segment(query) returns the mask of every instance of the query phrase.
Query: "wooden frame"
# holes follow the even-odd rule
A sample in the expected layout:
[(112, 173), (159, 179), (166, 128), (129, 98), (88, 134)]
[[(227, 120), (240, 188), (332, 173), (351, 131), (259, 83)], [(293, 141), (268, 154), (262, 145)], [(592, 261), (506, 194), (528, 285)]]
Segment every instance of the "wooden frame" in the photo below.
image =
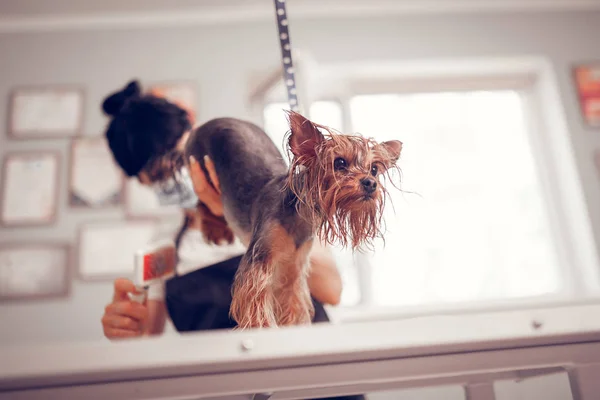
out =
[(572, 72), (579, 104), (581, 116), (586, 126), (593, 128), (600, 128), (600, 61), (595, 61), (577, 64), (574, 68)]
[[(77, 86), (49, 85), (51, 86), (20, 86), (12, 90), (9, 100), (8, 121), (8, 134), (10, 138), (18, 140), (25, 140), (55, 138), (68, 137), (78, 137), (81, 133), (83, 124), (85, 101), (85, 92), (81, 87)], [(25, 94), (27, 93), (42, 95), (55, 94), (64, 94), (68, 93), (76, 95), (78, 99), (78, 109), (74, 111), (78, 114), (73, 116), (74, 122), (73, 129), (69, 130), (59, 129), (26, 129), (19, 133), (16, 126), (18, 122), (15, 114), (17, 111), (15, 102), (20, 94)], [(48, 111), (56, 112), (57, 109)]]
[[(70, 152), (69, 177), (68, 200), (70, 208), (81, 209), (98, 209), (118, 207), (124, 203), (125, 193), (125, 178), (119, 168), (114, 163), (111, 153), (103, 137), (94, 136), (87, 138), (81, 137), (75, 138), (71, 141)], [(99, 168), (104, 168), (105, 172), (110, 173), (107, 169), (114, 168), (114, 172), (119, 175), (120, 184), (118, 190), (101, 201), (94, 203), (87, 202), (83, 199), (80, 199), (74, 191), (75, 179), (75, 173), (77, 172), (78, 160), (76, 152), (77, 144), (85, 141), (97, 145), (103, 144), (106, 148), (106, 157), (101, 160)], [(98, 181), (98, 178), (93, 181)]]
[(60, 289), (52, 291), (27, 294), (4, 294), (3, 284), (0, 280), (0, 301), (42, 300), (46, 299), (63, 298), (68, 296), (71, 291), (71, 280), (72, 252), (69, 244), (59, 243), (50, 243), (36, 242), (34, 243), (4, 243), (0, 244), (0, 272), (4, 266), (2, 264), (3, 260), (2, 253), (21, 249), (31, 251), (35, 251), (35, 249), (50, 251), (59, 251), (63, 253), (63, 257), (64, 263), (61, 267), (63, 272), (62, 285)]
[[(109, 281), (121, 277), (133, 278), (134, 274), (134, 267), (135, 253), (139, 248), (146, 247), (151, 240), (154, 240), (158, 230), (158, 221), (151, 219), (143, 219), (130, 221), (119, 219), (107, 221), (93, 221), (87, 222), (79, 226), (77, 237), (77, 244), (76, 257), (78, 266), (77, 271), (78, 278), (83, 281)], [(114, 232), (122, 232), (137, 225), (138, 226), (146, 225), (144, 226), (153, 232), (147, 236), (147, 240), (139, 240), (138, 247), (124, 250), (120, 249), (124, 252), (131, 252), (131, 257), (130, 262), (122, 260), (123, 264), (121, 269), (108, 272), (101, 272), (85, 271), (86, 263), (85, 235), (87, 229), (104, 228)], [(102, 256), (103, 262), (110, 263), (108, 255), (103, 253)], [(109, 240), (119, 243), (119, 238), (112, 238), (110, 234)], [(111, 253), (115, 250), (114, 246), (110, 246)], [(124, 265), (129, 264), (130, 268)]]
[[(51, 225), (55, 223), (58, 210), (59, 196), (59, 190), (61, 182), (61, 170), (62, 158), (59, 152), (55, 151), (33, 151), (29, 152), (26, 151), (22, 152), (8, 152), (4, 160), (2, 175), (2, 187), (0, 191), (0, 226), (36, 226)], [(47, 218), (43, 218), (39, 220), (29, 220), (10, 222), (6, 221), (4, 211), (7, 199), (7, 194), (8, 166), (12, 159), (21, 157), (28, 158), (42, 157), (49, 156), (53, 157), (56, 165), (54, 192), (52, 196), (54, 202), (51, 213)]]

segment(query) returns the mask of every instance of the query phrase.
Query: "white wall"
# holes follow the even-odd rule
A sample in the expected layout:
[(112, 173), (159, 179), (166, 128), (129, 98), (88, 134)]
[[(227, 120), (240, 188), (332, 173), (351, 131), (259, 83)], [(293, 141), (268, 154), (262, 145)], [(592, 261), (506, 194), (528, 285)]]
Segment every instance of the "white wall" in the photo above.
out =
[[(203, 120), (222, 115), (245, 117), (250, 115), (244, 100), (252, 72), (277, 65), (279, 52), (275, 29), (271, 24), (249, 24), (206, 28), (180, 28), (5, 34), (0, 34), (0, 126), (5, 127), (8, 93), (14, 85), (75, 83), (85, 85), (87, 98), (85, 113), (84, 135), (100, 134), (105, 124), (99, 105), (103, 95), (137, 76), (143, 81), (181, 79), (197, 81), (199, 90), (199, 118)], [(374, 59), (383, 60), (405, 60), (437, 58), (536, 55), (546, 56), (555, 68), (567, 115), (577, 161), (596, 234), (596, 242), (600, 247), (600, 180), (594, 171), (591, 156), (593, 149), (600, 146), (600, 132), (590, 130), (583, 125), (571, 79), (571, 68), (576, 62), (600, 59), (600, 12), (575, 13), (420, 16), (325, 21), (321, 20), (292, 22), (292, 44), (308, 50), (321, 63)], [(111, 293), (110, 283), (81, 283), (74, 278), (71, 295), (67, 299), (40, 302), (0, 304), (0, 341), (6, 345), (23, 342), (90, 340), (102, 338), (100, 317)], [(122, 212), (75, 212), (67, 207), (67, 164), (62, 165), (59, 218), (55, 226), (36, 229), (0, 229), (0, 242), (55, 239), (75, 243), (77, 226), (84, 221), (123, 217)], [(13, 150), (56, 149), (68, 160), (69, 141), (65, 140), (30, 142), (8, 141), (4, 132), (0, 132), (0, 159)], [(448, 391), (430, 390), (419, 398), (447, 399), (450, 393), (462, 397), (454, 388)], [(514, 388), (503, 386), (499, 393), (516, 393)], [(399, 398), (400, 394), (390, 394), (372, 398)], [(520, 399), (535, 398), (520, 393)]]
[[(275, 35), (269, 28), (248, 27), (248, 34), (241, 29), (231, 32), (226, 29), (203, 29), (95, 32), (72, 32), (41, 34), (0, 35), (0, 119), (6, 122), (7, 96), (13, 85), (34, 84), (74, 83), (84, 85), (86, 92), (84, 135), (101, 134), (106, 122), (100, 110), (100, 102), (108, 92), (125, 84), (128, 79), (136, 76), (143, 81), (190, 80), (197, 82), (199, 92), (199, 118), (204, 119), (226, 114), (244, 117), (244, 94), (246, 90), (248, 69), (253, 65), (272, 65), (277, 62)], [(35, 341), (102, 339), (100, 318), (105, 306), (111, 297), (111, 283), (82, 283), (73, 279), (71, 298), (39, 302), (0, 304), (0, 341), (7, 343)], [(69, 209), (67, 202), (68, 165), (63, 163), (62, 168), (58, 220), (55, 226), (31, 229), (0, 229), (0, 241), (62, 240), (75, 244), (78, 225), (86, 221), (122, 218), (123, 212), (107, 211), (82, 212)], [(0, 137), (1, 156), (12, 150), (55, 149), (60, 151), (65, 161), (69, 159), (69, 140), (57, 140), (27, 142), (9, 141), (3, 131)], [(261, 51), (260, 43), (265, 41), (267, 50), (254, 57), (237, 38), (240, 34)]]
[[(100, 111), (100, 102), (104, 95), (135, 76), (143, 81), (195, 80), (199, 89), (198, 117), (202, 120), (225, 115), (244, 117), (250, 116), (245, 99), (251, 73), (278, 65), (279, 51), (275, 28), (269, 22), (220, 27), (92, 30), (88, 31), (0, 34), (0, 126), (6, 127), (8, 93), (14, 85), (76, 83), (86, 87), (87, 102), (85, 110), (84, 135), (95, 135), (101, 132), (106, 122)], [(593, 147), (600, 147), (600, 134), (585, 127), (580, 116), (575, 92), (571, 79), (571, 68), (576, 62), (600, 59), (600, 12), (564, 13), (438, 15), (352, 19), (291, 21), (292, 45), (310, 51), (319, 63), (365, 60), (404, 60), (465, 57), (536, 55), (547, 57), (556, 70), (579, 168), (596, 234), (596, 242), (600, 246), (600, 179), (595, 175), (591, 155)], [(110, 283), (83, 283), (74, 279), (69, 299), (31, 303), (8, 303), (0, 305), (0, 341), (6, 344), (32, 341), (101, 339), (100, 319), (104, 306), (110, 298)], [(77, 226), (84, 221), (123, 217), (121, 212), (76, 212), (68, 208), (66, 192), (67, 164), (62, 165), (59, 217), (56, 225), (48, 228), (0, 230), (0, 242), (57, 239), (75, 243)], [(69, 141), (65, 140), (30, 142), (10, 141), (0, 132), (0, 157), (13, 150), (58, 149), (67, 161)]]

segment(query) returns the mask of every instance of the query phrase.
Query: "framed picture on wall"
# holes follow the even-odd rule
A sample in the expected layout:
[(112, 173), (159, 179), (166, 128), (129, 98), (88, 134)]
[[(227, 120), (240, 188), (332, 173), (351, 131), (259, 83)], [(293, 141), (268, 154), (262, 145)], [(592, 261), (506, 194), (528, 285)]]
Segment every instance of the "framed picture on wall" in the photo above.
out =
[(121, 170), (117, 167), (106, 141), (103, 137), (94, 137), (90, 138), (77, 138), (72, 141), (71, 150), (69, 201), (70, 206), (76, 208), (97, 208), (114, 207), (119, 205), (123, 202), (125, 180)]
[(118, 220), (87, 223), (80, 227), (78, 242), (78, 273), (80, 278), (87, 281), (100, 280), (111, 280), (119, 277), (132, 278), (134, 271), (134, 258), (135, 252), (145, 247), (156, 238), (158, 231), (158, 222), (150, 220), (127, 221)]
[(176, 104), (187, 111), (191, 118), (193, 124), (196, 119), (197, 93), (195, 86), (192, 82), (164, 82), (162, 83), (158, 82), (149, 84), (148, 92), (156, 96), (165, 98), (167, 100)]
[(71, 137), (76, 136), (80, 133), (83, 119), (84, 93), (81, 88), (69, 87), (50, 86), (42, 87), (17, 88), (12, 92), (9, 103), (9, 124), (8, 128), (9, 136), (14, 139), (31, 139), (65, 137)]
[(0, 224), (5, 226), (26, 225), (47, 225), (55, 221), (57, 211), (60, 164), (60, 154), (53, 152), (28, 152), (26, 153), (10, 153), (6, 156), (3, 167)]
[(70, 253), (68, 245), (41, 244), (26, 243), (28, 244), (0, 244), (0, 301), (6, 301), (63, 297), (68, 297), (70, 285)]
[(581, 110), (583, 117), (587, 125), (593, 127), (600, 127), (600, 62), (593, 64), (581, 65), (575, 68), (575, 77)]

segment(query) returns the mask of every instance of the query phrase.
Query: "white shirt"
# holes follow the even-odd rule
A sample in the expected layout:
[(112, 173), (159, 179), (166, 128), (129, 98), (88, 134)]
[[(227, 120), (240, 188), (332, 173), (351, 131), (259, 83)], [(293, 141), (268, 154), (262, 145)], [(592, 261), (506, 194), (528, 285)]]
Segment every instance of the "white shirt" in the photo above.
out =
[[(228, 244), (216, 245), (205, 241), (201, 231), (194, 229), (187, 229), (181, 238), (178, 250), (179, 262), (176, 269), (179, 276), (207, 267), (240, 255), (244, 254), (246, 250), (245, 246), (236, 238), (232, 244)], [(148, 291), (148, 299), (155, 300), (164, 300), (165, 296), (165, 284), (163, 282), (150, 285)]]

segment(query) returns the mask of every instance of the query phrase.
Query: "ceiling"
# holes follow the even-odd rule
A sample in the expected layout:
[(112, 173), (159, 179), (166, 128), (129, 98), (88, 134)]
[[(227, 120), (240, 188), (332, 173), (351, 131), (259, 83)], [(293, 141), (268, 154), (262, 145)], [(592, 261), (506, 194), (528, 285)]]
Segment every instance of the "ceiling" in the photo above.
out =
[[(2, 0), (0, 4), (0, 14), (4, 18), (12, 16), (44, 16), (94, 14), (112, 13), (110, 14), (123, 13), (156, 12), (168, 11), (195, 10), (214, 7), (224, 4), (224, 0), (103, 0), (99, 1), (91, 0)], [(257, 0), (226, 0), (228, 4), (239, 5), (251, 3), (261, 3)]]
[[(245, 21), (265, 20), (273, 17), (273, 0), (76, 0), (0, 0), (0, 32), (57, 29), (126, 26), (131, 27), (161, 24), (167, 25), (221, 23)], [(296, 18), (310, 17), (314, 18), (325, 17), (458, 12), (553, 11), (600, 9), (600, 0), (287, 0), (289, 13)]]

